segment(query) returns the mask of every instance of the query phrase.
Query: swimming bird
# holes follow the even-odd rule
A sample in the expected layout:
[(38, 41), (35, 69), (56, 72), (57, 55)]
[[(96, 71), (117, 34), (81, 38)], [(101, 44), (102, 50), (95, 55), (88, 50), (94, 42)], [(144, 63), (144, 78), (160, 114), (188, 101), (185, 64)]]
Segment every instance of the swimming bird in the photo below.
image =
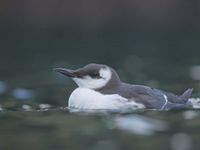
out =
[(192, 93), (192, 89), (187, 89), (183, 94), (179, 96), (169, 92), (164, 91), (159, 89), (153, 88), (143, 85), (138, 85), (125, 83), (121, 81), (118, 75), (114, 69), (106, 65), (100, 64), (91, 63), (81, 68), (74, 70), (69, 69), (65, 68), (55, 68), (54, 70), (70, 78), (75, 81), (78, 86), (71, 94), (69, 98), (68, 105), (69, 108), (88, 109), (97, 110), (95, 109), (111, 110), (127, 108), (141, 108), (163, 110), (167, 110), (175, 108), (181, 108), (186, 106), (189, 102), (188, 100)]

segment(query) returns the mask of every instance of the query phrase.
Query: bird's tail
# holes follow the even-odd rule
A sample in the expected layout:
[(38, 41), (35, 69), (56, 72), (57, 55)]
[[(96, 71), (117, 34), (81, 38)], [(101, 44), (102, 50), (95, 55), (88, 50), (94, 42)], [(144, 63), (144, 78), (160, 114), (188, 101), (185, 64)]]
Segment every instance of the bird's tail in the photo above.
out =
[(182, 101), (187, 102), (191, 95), (193, 91), (193, 89), (187, 89), (180, 97), (181, 100), (182, 98)]

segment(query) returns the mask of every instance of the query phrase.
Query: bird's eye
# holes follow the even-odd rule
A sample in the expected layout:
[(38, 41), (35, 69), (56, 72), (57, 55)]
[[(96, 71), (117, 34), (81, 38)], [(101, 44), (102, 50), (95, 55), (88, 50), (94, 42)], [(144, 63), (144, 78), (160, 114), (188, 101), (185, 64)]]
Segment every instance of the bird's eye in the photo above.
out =
[(100, 78), (100, 77), (99, 73), (93, 73), (89, 75), (93, 78)]

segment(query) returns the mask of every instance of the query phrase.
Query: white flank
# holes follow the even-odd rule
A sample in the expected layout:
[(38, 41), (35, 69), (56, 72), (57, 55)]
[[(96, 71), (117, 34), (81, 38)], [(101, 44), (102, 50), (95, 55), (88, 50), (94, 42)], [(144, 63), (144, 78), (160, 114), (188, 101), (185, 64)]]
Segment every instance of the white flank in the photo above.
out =
[(104, 95), (96, 91), (86, 88), (78, 88), (74, 90), (70, 96), (68, 103), (68, 107), (72, 108), (85, 109), (114, 109), (133, 108), (144, 108), (144, 105), (137, 103), (133, 101), (129, 102), (126, 98), (124, 98), (117, 94), (109, 95)]

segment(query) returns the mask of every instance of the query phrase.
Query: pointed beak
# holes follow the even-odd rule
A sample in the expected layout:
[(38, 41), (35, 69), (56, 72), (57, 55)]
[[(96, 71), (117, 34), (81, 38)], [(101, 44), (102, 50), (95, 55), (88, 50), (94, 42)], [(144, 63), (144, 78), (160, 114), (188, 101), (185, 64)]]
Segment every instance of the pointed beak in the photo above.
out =
[(77, 76), (74, 71), (69, 69), (63, 68), (55, 68), (54, 71), (58, 72), (66, 76), (73, 78), (73, 77), (77, 77)]

